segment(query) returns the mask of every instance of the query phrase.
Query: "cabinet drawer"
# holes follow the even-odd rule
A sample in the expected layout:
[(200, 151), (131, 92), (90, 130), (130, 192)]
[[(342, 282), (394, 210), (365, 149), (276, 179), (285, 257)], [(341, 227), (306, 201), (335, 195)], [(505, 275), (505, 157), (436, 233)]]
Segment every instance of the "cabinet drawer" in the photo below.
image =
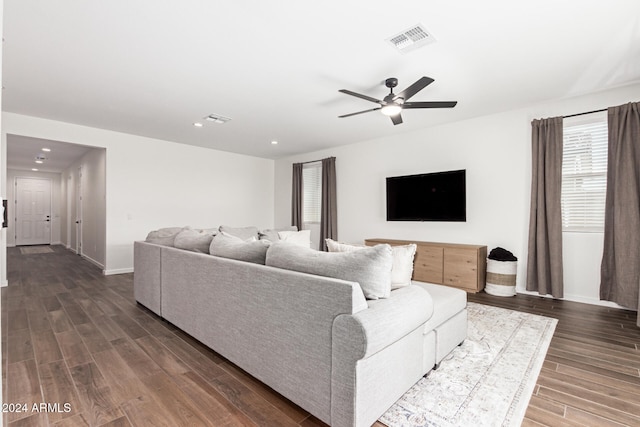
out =
[(478, 255), (476, 250), (472, 250), (459, 248), (448, 248), (444, 247), (444, 284), (471, 290), (476, 291), (478, 286)]
[(441, 247), (426, 246), (420, 245), (418, 248), (414, 261), (414, 266), (413, 279), (419, 281), (439, 284), (443, 283), (443, 248)]
[(392, 245), (418, 244), (414, 262), (413, 280), (440, 284), (459, 288), (469, 292), (478, 292), (483, 289), (485, 282), (487, 246), (475, 245), (449, 243), (425, 242), (404, 240), (382, 239), (378, 238), (364, 240), (367, 245), (386, 243)]

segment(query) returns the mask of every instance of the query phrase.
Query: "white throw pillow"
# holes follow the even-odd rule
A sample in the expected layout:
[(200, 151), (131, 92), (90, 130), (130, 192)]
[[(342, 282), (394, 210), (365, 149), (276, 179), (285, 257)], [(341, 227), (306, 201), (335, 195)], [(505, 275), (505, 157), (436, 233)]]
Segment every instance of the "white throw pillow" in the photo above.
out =
[(378, 245), (351, 252), (339, 253), (331, 253), (300, 247), (284, 242), (278, 242), (271, 245), (267, 252), (265, 264), (269, 266), (356, 282), (360, 285), (363, 293), (367, 299), (389, 298), (391, 292), (390, 279), (392, 260), (391, 246), (384, 244)]
[(330, 252), (349, 252), (361, 249), (367, 247), (363, 245), (358, 245), (348, 244), (340, 242), (335, 241), (329, 238), (325, 239), (329, 253)]
[(295, 226), (289, 226), (276, 229), (267, 229), (259, 231), (259, 240), (268, 240), (272, 242), (276, 242), (280, 240), (278, 233), (282, 231), (298, 231), (298, 228)]
[(253, 226), (241, 227), (232, 227), (224, 225), (219, 226), (219, 231), (232, 235), (246, 241), (248, 239), (254, 236), (256, 241), (259, 237), (258, 228)]
[[(413, 271), (413, 264), (414, 258), (417, 248), (417, 244), (408, 244), (410, 245), (391, 246), (393, 257), (393, 262), (391, 274), (391, 286), (392, 290), (407, 286), (411, 284), (411, 279)], [(331, 239), (325, 239), (329, 252), (349, 252), (363, 249), (368, 246), (347, 244), (335, 241)]]
[(310, 230), (303, 230), (299, 231), (279, 231), (278, 234), (280, 241), (283, 241), (295, 244), (303, 247), (310, 248), (311, 246)]
[(408, 245), (392, 246), (393, 259), (393, 263), (391, 275), (391, 282), (392, 289), (395, 289), (410, 285), (413, 272), (414, 263), (414, 259), (417, 248), (417, 244), (410, 244)]

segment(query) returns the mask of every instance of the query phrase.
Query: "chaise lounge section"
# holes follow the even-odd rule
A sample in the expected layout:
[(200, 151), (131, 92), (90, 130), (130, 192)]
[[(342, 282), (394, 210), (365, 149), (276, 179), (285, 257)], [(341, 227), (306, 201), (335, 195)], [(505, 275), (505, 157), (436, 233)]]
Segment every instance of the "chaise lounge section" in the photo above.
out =
[[(388, 298), (367, 300), (359, 283), (351, 281), (204, 254), (146, 242), (134, 242), (134, 293), (137, 301), (203, 343), (321, 420), (333, 426), (370, 426), (403, 394), (466, 337), (466, 293), (460, 290), (415, 282), (411, 285), (392, 291)], [(270, 250), (291, 250), (286, 242), (271, 246)]]

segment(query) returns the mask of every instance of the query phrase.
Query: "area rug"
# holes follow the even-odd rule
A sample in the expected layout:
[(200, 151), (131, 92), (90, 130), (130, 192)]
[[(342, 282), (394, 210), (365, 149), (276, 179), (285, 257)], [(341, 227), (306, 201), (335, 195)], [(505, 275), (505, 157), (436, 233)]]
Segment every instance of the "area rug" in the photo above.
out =
[(37, 254), (50, 253), (54, 252), (52, 248), (48, 246), (28, 246), (24, 247), (20, 247), (20, 250), (21, 254), (26, 255)]
[(468, 338), (442, 361), (438, 369), (431, 372), (417, 383), (378, 420), (390, 427), (436, 426), (440, 427), (463, 426), (519, 426), (523, 419), (557, 323), (556, 319), (510, 310), (478, 304), (469, 302), (468, 307)]

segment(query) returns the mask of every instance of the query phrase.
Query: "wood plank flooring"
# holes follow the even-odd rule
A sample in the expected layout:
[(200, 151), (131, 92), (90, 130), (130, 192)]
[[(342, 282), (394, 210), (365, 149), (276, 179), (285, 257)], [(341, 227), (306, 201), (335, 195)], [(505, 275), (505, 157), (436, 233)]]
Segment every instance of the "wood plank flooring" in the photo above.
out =
[(559, 320), (522, 426), (640, 426), (640, 329), (636, 325), (636, 312), (531, 296), (520, 295), (509, 298), (491, 296), (484, 293), (469, 296), (469, 301), (552, 317)]
[[(217, 354), (136, 303), (133, 297), (133, 275), (102, 276), (98, 268), (61, 247), (54, 246), (54, 253), (24, 255), (16, 248), (7, 248), (9, 286), (2, 289), (2, 348), (3, 394), (5, 403), (27, 403), (27, 411), (3, 413), (5, 426), (319, 426), (324, 424)], [(598, 307), (521, 295), (511, 298), (493, 297), (482, 293), (468, 297), (472, 301), (559, 318), (559, 323), (525, 418), (524, 426), (605, 426), (640, 425), (640, 330), (635, 326), (635, 312)], [(33, 412), (33, 403), (60, 404)]]

